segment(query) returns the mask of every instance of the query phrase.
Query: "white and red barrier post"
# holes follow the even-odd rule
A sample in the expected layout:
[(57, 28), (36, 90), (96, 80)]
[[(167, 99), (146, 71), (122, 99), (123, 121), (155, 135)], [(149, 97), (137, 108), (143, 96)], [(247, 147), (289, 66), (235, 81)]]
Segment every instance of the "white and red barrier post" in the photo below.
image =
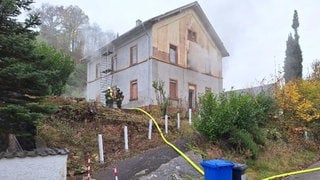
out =
[(124, 137), (125, 147), (125, 151), (128, 152), (129, 151), (128, 142), (128, 130), (127, 126), (124, 126)]
[(192, 111), (190, 107), (189, 109), (189, 125), (193, 124), (192, 123)]
[(149, 121), (148, 137), (148, 139), (151, 140), (152, 134), (152, 128), (153, 122), (151, 118)]
[(168, 115), (165, 115), (165, 133), (168, 134)]
[(115, 180), (118, 180), (118, 176), (117, 167), (115, 165), (113, 169), (114, 169), (114, 174)]
[(180, 129), (180, 113), (177, 113), (177, 129)]
[(92, 154), (88, 153), (87, 166), (87, 179), (90, 180), (91, 180), (91, 155)]

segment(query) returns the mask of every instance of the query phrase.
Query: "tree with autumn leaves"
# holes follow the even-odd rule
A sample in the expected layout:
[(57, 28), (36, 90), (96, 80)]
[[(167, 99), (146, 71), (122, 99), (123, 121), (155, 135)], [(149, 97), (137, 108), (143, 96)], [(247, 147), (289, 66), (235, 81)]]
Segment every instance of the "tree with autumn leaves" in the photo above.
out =
[(283, 111), (283, 116), (286, 122), (294, 126), (291, 127), (298, 128), (309, 129), (313, 126), (313, 133), (320, 133), (320, 129), (319, 125), (314, 124), (320, 124), (320, 77), (319, 79), (320, 65), (319, 60), (314, 61), (312, 65), (312, 73), (305, 79), (302, 78), (302, 52), (300, 48), (299, 41), (299, 36), (297, 32), (297, 28), (299, 27), (298, 14), (296, 10), (294, 12), (292, 28), (294, 29), (294, 37), (290, 34), (288, 38), (287, 44), (286, 55), (284, 63), (284, 81), (278, 81), (277, 86), (275, 92), (275, 97), (278, 103), (279, 108), (281, 113)]
[(291, 81), (283, 86), (279, 85), (275, 92), (275, 96), (277, 100), (279, 107), (286, 115), (287, 119), (291, 119), (294, 121), (298, 120), (299, 121), (309, 122), (317, 120), (320, 120), (320, 81), (300, 80), (294, 80), (296, 81)]

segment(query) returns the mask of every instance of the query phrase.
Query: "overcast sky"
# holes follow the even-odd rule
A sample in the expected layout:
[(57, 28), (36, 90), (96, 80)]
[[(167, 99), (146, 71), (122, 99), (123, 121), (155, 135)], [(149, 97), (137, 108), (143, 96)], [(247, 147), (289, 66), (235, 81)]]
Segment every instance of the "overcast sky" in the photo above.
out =
[[(223, 58), (223, 67), (224, 89), (229, 90), (233, 87), (239, 89), (259, 85), (261, 82), (268, 83), (272, 81), (279, 71), (283, 72), (283, 64), (285, 56), (286, 43), (289, 33), (293, 33), (292, 25), (293, 13), (295, 9), (298, 11), (300, 26), (298, 30), (300, 37), (300, 44), (303, 54), (303, 75), (306, 76), (311, 70), (311, 63), (316, 59), (320, 59), (320, 53), (319, 49), (320, 45), (320, 24), (319, 20), (320, 16), (320, 0), (213, 0), (199, 0), (198, 2), (206, 14), (209, 20), (224, 44), (230, 55), (229, 57)], [(111, 30), (121, 35), (135, 26), (135, 21), (138, 19), (145, 21), (153, 17), (195, 1), (192, 0), (90, 0), (35, 0), (35, 7), (40, 7), (42, 3), (48, 3), (54, 5), (64, 5), (62, 6), (76, 5), (82, 9), (89, 18), (91, 23), (96, 23), (104, 30)]]

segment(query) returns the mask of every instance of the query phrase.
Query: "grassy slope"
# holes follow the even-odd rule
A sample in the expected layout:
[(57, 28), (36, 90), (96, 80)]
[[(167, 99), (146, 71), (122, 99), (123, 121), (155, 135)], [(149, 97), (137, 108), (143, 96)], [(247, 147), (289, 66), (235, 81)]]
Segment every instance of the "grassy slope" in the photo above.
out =
[[(57, 98), (51, 98), (45, 103), (53, 103), (59, 106), (58, 112), (53, 115), (47, 117), (39, 127), (38, 132), (39, 138), (45, 141), (47, 146), (51, 148), (68, 148), (70, 152), (68, 160), (68, 172), (70, 176), (78, 174), (85, 173), (87, 157), (87, 152), (91, 152), (93, 169), (102, 168), (99, 164), (98, 154), (97, 135), (102, 133), (104, 142), (105, 158), (106, 166), (110, 165), (116, 161), (141, 153), (144, 151), (164, 144), (158, 132), (153, 128), (152, 140), (147, 140), (148, 126), (149, 118), (143, 114), (135, 111), (112, 109), (93, 105), (79, 99), (69, 99)], [(218, 143), (212, 144), (204, 137), (197, 135), (194, 144), (190, 144), (190, 148), (203, 155), (205, 159), (225, 158), (235, 162), (248, 164), (247, 177), (253, 180), (305, 168), (319, 158), (318, 154), (314, 151), (304, 148), (303, 144), (297, 143), (286, 143), (280, 140), (274, 141), (268, 141), (257, 160), (247, 160), (245, 155), (239, 155), (231, 151), (222, 150)], [(167, 138), (172, 141), (179, 138), (189, 136), (196, 133), (188, 124), (187, 120), (182, 121), (181, 130), (176, 130), (176, 121), (170, 120), (169, 134)], [(129, 136), (129, 152), (124, 152), (123, 127), (128, 126)], [(164, 123), (162, 119), (155, 117), (163, 130)], [(152, 115), (160, 113), (157, 112), (151, 112)]]

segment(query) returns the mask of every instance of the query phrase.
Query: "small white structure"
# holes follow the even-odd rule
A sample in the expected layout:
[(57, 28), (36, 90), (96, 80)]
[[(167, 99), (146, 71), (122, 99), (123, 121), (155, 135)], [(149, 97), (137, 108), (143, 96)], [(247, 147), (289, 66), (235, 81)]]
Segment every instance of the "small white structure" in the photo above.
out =
[(0, 152), (0, 179), (8, 179), (22, 180), (26, 179), (39, 180), (65, 180), (67, 173), (67, 159), (69, 151), (66, 149), (54, 149), (47, 148), (43, 149), (37, 149), (33, 151), (13, 152), (8, 153), (6, 152)]

